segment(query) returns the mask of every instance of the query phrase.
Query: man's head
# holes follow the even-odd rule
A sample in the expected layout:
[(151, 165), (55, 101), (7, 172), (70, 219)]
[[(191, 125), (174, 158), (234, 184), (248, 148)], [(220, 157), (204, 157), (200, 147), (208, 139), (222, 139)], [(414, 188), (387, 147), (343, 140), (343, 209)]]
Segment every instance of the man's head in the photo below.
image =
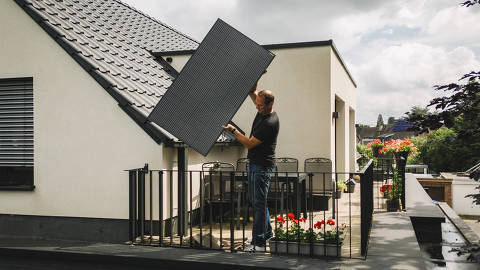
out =
[(272, 112), (273, 110), (274, 96), (272, 92), (268, 90), (263, 90), (258, 93), (258, 94), (256, 98), (256, 107), (259, 113), (263, 115), (266, 115)]

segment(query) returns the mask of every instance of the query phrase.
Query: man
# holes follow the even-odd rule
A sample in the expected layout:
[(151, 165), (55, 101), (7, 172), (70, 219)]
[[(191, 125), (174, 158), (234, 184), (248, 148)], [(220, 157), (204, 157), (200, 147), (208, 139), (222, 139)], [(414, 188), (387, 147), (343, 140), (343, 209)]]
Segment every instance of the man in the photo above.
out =
[(254, 209), (254, 226), (252, 232), (252, 242), (248, 248), (248, 251), (265, 251), (266, 241), (273, 236), (272, 229), (270, 222), (270, 214), (268, 208), (265, 204), (267, 200), (268, 190), (271, 177), (274, 167), (275, 151), (279, 127), (279, 120), (277, 114), (273, 111), (274, 97), (272, 91), (264, 90), (257, 93), (257, 85), (255, 85), (249, 95), (256, 106), (258, 112), (253, 123), (250, 138), (237, 131), (232, 125), (222, 126), (225, 130), (233, 132), (239, 142), (248, 149), (249, 168), (248, 177), (248, 197)]

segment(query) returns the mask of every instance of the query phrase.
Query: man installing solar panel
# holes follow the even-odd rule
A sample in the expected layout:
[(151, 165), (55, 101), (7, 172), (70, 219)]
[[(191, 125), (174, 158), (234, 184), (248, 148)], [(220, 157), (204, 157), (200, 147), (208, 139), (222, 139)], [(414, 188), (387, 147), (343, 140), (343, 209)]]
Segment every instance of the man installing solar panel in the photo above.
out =
[(274, 96), (272, 92), (268, 90), (263, 90), (257, 93), (257, 85), (256, 83), (249, 95), (255, 105), (258, 112), (253, 122), (250, 137), (245, 136), (232, 125), (222, 126), (223, 129), (232, 132), (240, 143), (248, 149), (249, 168), (248, 175), (248, 191), (247, 196), (254, 209), (254, 226), (252, 230), (252, 241), (246, 251), (266, 251), (266, 241), (273, 236), (272, 229), (270, 222), (270, 215), (268, 207), (266, 204), (270, 181), (274, 168), (275, 151), (279, 129), (279, 119), (277, 115), (273, 110), (274, 100)]

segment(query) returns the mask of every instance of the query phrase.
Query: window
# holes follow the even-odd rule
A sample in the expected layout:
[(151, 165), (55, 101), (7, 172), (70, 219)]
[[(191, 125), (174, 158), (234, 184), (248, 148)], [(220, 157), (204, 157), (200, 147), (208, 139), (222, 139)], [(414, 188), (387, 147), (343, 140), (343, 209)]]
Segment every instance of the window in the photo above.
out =
[(34, 166), (33, 161), (33, 144), (34, 140), (33, 127), (33, 78), (14, 78), (12, 79), (0, 79), (0, 189), (33, 190), (33, 170)]

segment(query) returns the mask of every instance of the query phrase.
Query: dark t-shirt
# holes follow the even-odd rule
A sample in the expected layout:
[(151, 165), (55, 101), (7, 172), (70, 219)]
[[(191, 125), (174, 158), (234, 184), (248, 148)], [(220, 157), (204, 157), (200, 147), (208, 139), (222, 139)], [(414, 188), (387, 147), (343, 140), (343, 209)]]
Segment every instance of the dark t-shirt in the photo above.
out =
[(258, 112), (253, 122), (250, 137), (252, 136), (263, 142), (257, 146), (253, 148), (248, 150), (248, 159), (255, 164), (263, 167), (268, 168), (274, 167), (275, 150), (277, 142), (277, 138), (279, 131), (279, 120), (276, 112), (272, 112), (272, 113), (268, 115), (263, 115)]

